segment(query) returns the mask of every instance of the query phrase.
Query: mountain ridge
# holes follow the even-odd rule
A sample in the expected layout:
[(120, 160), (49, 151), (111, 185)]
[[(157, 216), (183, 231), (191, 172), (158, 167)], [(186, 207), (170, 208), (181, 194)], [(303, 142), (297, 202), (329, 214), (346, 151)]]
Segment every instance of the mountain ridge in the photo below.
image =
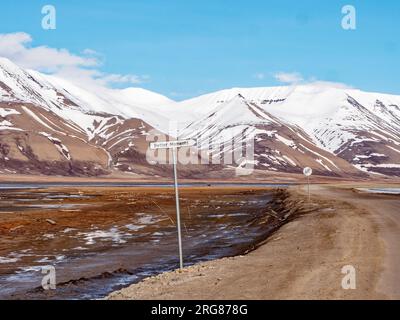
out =
[[(198, 143), (198, 149), (212, 158), (235, 154), (233, 149), (222, 146), (231, 140), (241, 143), (254, 142), (254, 158), (250, 161), (256, 171), (291, 173), (301, 173), (303, 166), (311, 166), (318, 175), (364, 177), (369, 175), (400, 176), (400, 96), (366, 92), (350, 88), (335, 87), (320, 83), (295, 86), (226, 89), (179, 102), (141, 88), (114, 89), (100, 88), (90, 89), (81, 87), (69, 81), (35, 71), (22, 69), (7, 59), (0, 58), (0, 170), (28, 174), (54, 174), (50, 166), (65, 168), (56, 171), (59, 175), (102, 175), (115, 171), (156, 177), (165, 174), (162, 164), (157, 166), (148, 163), (146, 159), (150, 134), (162, 135), (166, 138), (192, 138), (202, 142), (210, 140), (221, 145), (221, 149), (207, 154), (209, 146)], [(183, 171), (188, 176), (204, 177), (222, 168), (235, 170), (244, 166), (245, 161), (224, 165), (221, 157), (219, 167), (200, 165), (187, 166)], [(21, 170), (24, 166), (30, 170)]]

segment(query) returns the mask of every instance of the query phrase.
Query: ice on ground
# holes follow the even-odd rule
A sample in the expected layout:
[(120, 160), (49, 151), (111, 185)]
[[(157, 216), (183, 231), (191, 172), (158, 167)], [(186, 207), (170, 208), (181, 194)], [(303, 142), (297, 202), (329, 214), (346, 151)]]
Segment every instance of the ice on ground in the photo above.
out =
[(14, 263), (18, 261), (20, 259), (16, 258), (12, 258), (2, 257), (0, 255), (0, 264), (5, 264)]

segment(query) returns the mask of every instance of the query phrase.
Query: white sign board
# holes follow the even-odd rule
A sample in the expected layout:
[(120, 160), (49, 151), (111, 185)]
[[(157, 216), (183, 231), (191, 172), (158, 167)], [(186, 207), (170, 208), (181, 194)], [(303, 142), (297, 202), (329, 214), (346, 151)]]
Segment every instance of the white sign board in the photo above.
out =
[(313, 171), (310, 167), (305, 167), (303, 171), (304, 175), (308, 177), (312, 175)]
[(154, 150), (155, 149), (168, 149), (173, 148), (188, 147), (193, 146), (197, 143), (196, 142), (195, 140), (182, 140), (180, 141), (172, 141), (160, 142), (156, 142), (150, 143), (150, 148)]

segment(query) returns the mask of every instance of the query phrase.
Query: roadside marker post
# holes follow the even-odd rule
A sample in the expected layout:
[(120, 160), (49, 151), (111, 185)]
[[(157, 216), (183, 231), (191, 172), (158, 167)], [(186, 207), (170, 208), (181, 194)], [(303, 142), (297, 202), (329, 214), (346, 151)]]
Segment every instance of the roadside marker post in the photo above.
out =
[(308, 187), (308, 200), (310, 203), (310, 176), (312, 175), (313, 171), (310, 167), (306, 167), (305, 169), (304, 167), (303, 174), (307, 177)]
[(178, 241), (179, 251), (180, 269), (183, 270), (183, 255), (182, 242), (181, 225), (180, 212), (179, 193), (177, 171), (177, 160), (178, 156), (177, 153), (177, 149), (181, 147), (190, 147), (195, 145), (197, 141), (191, 140), (181, 140), (179, 141), (156, 142), (150, 143), (150, 148), (154, 150), (159, 149), (172, 149), (173, 161), (174, 184), (175, 194), (176, 207), (177, 225)]

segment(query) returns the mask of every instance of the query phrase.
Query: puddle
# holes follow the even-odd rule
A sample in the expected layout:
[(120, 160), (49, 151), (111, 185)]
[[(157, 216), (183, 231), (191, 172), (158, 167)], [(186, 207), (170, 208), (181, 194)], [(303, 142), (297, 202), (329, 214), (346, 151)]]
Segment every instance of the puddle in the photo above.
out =
[(8, 264), (17, 262), (20, 259), (16, 258), (12, 258), (2, 257), (0, 255), (0, 264)]
[[(141, 194), (133, 188), (130, 192), (113, 192), (94, 194), (61, 193), (36, 191), (22, 192), (8, 191), (6, 201), (15, 203), (0, 208), (19, 213), (14, 224), (19, 225), (26, 219), (30, 222), (30, 229), (24, 227), (16, 230), (22, 234), (11, 234), (7, 240), (14, 247), (8, 252), (0, 250), (0, 299), (95, 299), (100, 298), (112, 291), (140, 280), (147, 276), (174, 269), (178, 266), (175, 206), (171, 191), (167, 194)], [(269, 226), (253, 223), (259, 218), (263, 218), (263, 208), (271, 199), (269, 191), (259, 191), (251, 194), (238, 192), (230, 194), (185, 194), (181, 199), (183, 247), (185, 266), (222, 257), (240, 254), (269, 233)], [(49, 265), (55, 266), (57, 274), (57, 291), (45, 292), (41, 289), (42, 267)], [(49, 217), (57, 222), (54, 226), (45, 222)], [(44, 203), (46, 198), (62, 203)], [(12, 213), (4, 213), (8, 219), (13, 219)], [(71, 209), (86, 208), (76, 212)]]
[(400, 196), (400, 188), (363, 188), (358, 188), (357, 190), (364, 192), (379, 194), (395, 194), (393, 195), (399, 194)]
[(87, 204), (34, 204), (30, 205), (18, 206), (17, 207), (25, 209), (33, 208), (48, 209), (72, 209), (74, 208), (87, 206)]

